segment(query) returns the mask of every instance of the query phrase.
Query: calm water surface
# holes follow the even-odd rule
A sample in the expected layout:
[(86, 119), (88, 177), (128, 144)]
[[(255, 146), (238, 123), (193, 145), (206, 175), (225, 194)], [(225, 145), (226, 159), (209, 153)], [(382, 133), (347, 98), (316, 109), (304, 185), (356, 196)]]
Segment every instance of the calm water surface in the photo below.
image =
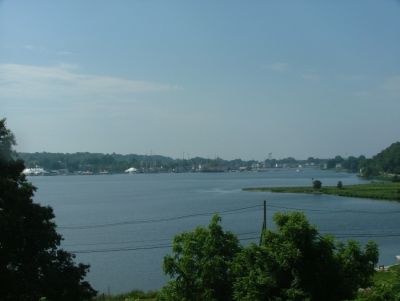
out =
[[(380, 245), (380, 264), (392, 264), (395, 260), (395, 255), (400, 254), (400, 238), (392, 235), (400, 234), (400, 203), (394, 202), (320, 195), (282, 194), (246, 192), (242, 191), (242, 187), (311, 185), (312, 178), (321, 180), (324, 185), (335, 185), (340, 179), (345, 185), (363, 182), (352, 174), (307, 169), (300, 172), (293, 170), (284, 170), (255, 173), (138, 174), (132, 175), (76, 176), (34, 177), (29, 179), (39, 188), (34, 199), (40, 204), (53, 206), (56, 216), (56, 223), (65, 239), (62, 245), (66, 250), (86, 253), (77, 253), (77, 261), (91, 264), (91, 270), (87, 277), (94, 287), (101, 292), (117, 293), (137, 289), (147, 290), (160, 288), (167, 280), (162, 271), (162, 257), (171, 250), (169, 246), (174, 235), (183, 231), (189, 231), (198, 225), (207, 225), (210, 219), (210, 214), (187, 217), (183, 216), (200, 213), (221, 212), (223, 227), (239, 235), (243, 242), (257, 241), (262, 222), (262, 207), (253, 207), (261, 204), (265, 198), (268, 203), (267, 222), (269, 228), (273, 228), (272, 217), (275, 211), (303, 210), (312, 223), (316, 224), (323, 233), (332, 233), (345, 240), (352, 235), (360, 235), (356, 239), (364, 244), (368, 239), (365, 235), (374, 235), (373, 239)], [(248, 208), (230, 212), (239, 208)]]

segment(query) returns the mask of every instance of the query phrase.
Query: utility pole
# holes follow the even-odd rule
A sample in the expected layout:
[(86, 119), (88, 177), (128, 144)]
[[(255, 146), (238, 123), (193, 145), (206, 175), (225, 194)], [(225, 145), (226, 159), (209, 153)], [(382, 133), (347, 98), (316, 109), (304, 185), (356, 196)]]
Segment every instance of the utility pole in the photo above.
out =
[(266, 223), (266, 200), (264, 200), (263, 203), (263, 221), (261, 233), (260, 238), (259, 245), (261, 245), (264, 232), (266, 231), (267, 224)]
[(266, 218), (266, 200), (264, 200), (263, 203), (263, 232), (266, 231), (267, 226), (266, 221), (267, 223)]

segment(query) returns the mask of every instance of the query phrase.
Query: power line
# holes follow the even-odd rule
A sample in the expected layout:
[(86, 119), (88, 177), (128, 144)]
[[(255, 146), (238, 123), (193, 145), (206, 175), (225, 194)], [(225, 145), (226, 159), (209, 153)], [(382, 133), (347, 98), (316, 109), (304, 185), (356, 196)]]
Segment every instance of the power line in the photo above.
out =
[[(105, 253), (129, 251), (150, 250), (154, 249), (171, 248), (173, 244), (161, 243), (164, 241), (170, 241), (174, 238), (158, 238), (160, 239), (148, 240), (135, 240), (115, 242), (104, 242), (81, 244), (64, 245), (67, 246), (90, 246), (111, 245), (111, 248), (85, 249), (70, 251), (76, 254), (101, 253)], [(124, 221), (111, 223), (87, 225), (81, 225), (61, 226), (62, 229), (87, 229), (108, 227), (124, 225), (153, 223), (173, 221), (183, 219), (211, 215), (217, 213), (223, 215), (233, 214), (247, 210), (262, 207), (262, 205), (254, 205), (252, 206), (243, 207), (220, 211), (221, 212), (206, 212), (183, 215), (172, 217), (148, 219)], [(269, 207), (280, 209), (332, 213), (357, 213), (380, 214), (397, 213), (400, 211), (374, 211), (352, 210), (336, 210), (320, 209), (304, 208), (281, 206), (268, 204)], [(327, 232), (322, 234), (330, 234), (337, 238), (383, 238), (400, 237), (400, 233), (354, 233), (343, 233)], [(259, 238), (259, 236), (253, 236), (244, 238), (239, 236), (259, 234), (257, 230), (251, 232), (239, 233), (235, 235), (238, 236), (240, 241), (255, 240)], [(117, 245), (131, 243), (158, 243), (158, 244), (122, 247)]]
[[(134, 247), (116, 248), (98, 249), (76, 250), (69, 251), (72, 253), (77, 254), (103, 253), (111, 253), (115, 252), (134, 251), (147, 250), (173, 248), (173, 244), (161, 244), (159, 245), (144, 246)], [(359, 233), (361, 234), (347, 234), (335, 236), (335, 238), (349, 238), (353, 237), (360, 238), (368, 238), (385, 237), (383, 238), (392, 237), (400, 237), (400, 233), (392, 234), (365, 234)], [(259, 239), (259, 236), (251, 236), (253, 237), (241, 238), (238, 240), (242, 241), (255, 240)]]
[[(255, 208), (262, 207), (262, 205), (255, 205), (216, 212), (211, 212), (195, 213), (191, 214), (172, 217), (154, 219), (136, 220), (132, 220), (110, 223), (87, 225), (67, 225), (57, 227), (60, 229), (72, 230), (79, 229), (87, 229), (109, 227), (124, 225), (139, 224), (151, 223), (162, 222), (166, 222), (194, 217), (203, 216), (208, 216), (217, 213), (222, 215), (226, 215), (231, 214), (238, 211), (242, 211)], [(341, 210), (317, 209), (282, 206), (268, 204), (268, 208), (269, 207), (280, 209), (315, 212), (326, 213), (354, 213), (377, 214), (389, 214), (400, 213), (400, 211), (377, 211), (355, 210), (351, 210), (347, 209)]]
[[(321, 232), (322, 235), (332, 235), (336, 238), (383, 238), (400, 237), (400, 233), (347, 233)], [(165, 241), (171, 241), (175, 238), (159, 238), (161, 239), (145, 240), (137, 240), (114, 242), (105, 242), (95, 243), (79, 244), (75, 244), (63, 245), (63, 247), (69, 247), (76, 246), (74, 247), (96, 246), (107, 245), (116, 246), (124, 244), (135, 243), (153, 243)], [(258, 234), (257, 230), (256, 231), (249, 232), (239, 233), (235, 235), (241, 236)], [(239, 240), (249, 240), (258, 238), (260, 237), (252, 237), (254, 236), (246, 238), (239, 238)], [(80, 252), (81, 250), (75, 251)]]
[[(76, 243), (78, 244), (63, 244), (62, 247), (78, 247), (91, 246), (112, 245), (117, 245), (133, 243), (147, 243), (165, 241), (171, 241), (175, 238), (174, 237), (171, 237), (167, 238), (152, 239), (144, 240), (129, 240), (125, 241), (107, 242), (83, 243), (85, 244)], [(257, 234), (259, 232), (255, 231), (251, 231), (253, 232), (248, 232), (238, 233), (235, 235), (240, 236)]]
[[(158, 245), (146, 246), (135, 247), (117, 248), (99, 249), (79, 250), (74, 250), (70, 251), (71, 253), (78, 254), (99, 253), (106, 253), (117, 252), (130, 251), (147, 250), (158, 249), (171, 248), (174, 246), (171, 244), (166, 244), (162, 245)], [(247, 240), (253, 240), (258, 239), (258, 235), (253, 237), (243, 238), (238, 240), (244, 241)]]
[(107, 253), (114, 252), (129, 251), (146, 250), (157, 249), (166, 248), (170, 248), (173, 246), (170, 244), (166, 245), (160, 245), (150, 246), (136, 247), (128, 248), (130, 247), (124, 248), (102, 249), (84, 250), (69, 251), (72, 253), (77, 254), (99, 253)]
[(80, 225), (60, 226), (57, 228), (62, 229), (74, 230), (77, 229), (85, 229), (100, 228), (116, 226), (125, 225), (139, 224), (154, 223), (161, 222), (165, 222), (183, 219), (194, 217), (203, 216), (207, 216), (215, 214), (225, 215), (240, 211), (261, 207), (261, 205), (254, 205), (250, 206), (215, 212), (207, 212), (184, 215), (172, 217), (154, 219), (138, 220), (123, 221), (119, 222), (99, 224), (87, 225)]
[(386, 234), (375, 234), (363, 233), (360, 233), (356, 234), (335, 234), (334, 236), (337, 238), (348, 238), (352, 237), (361, 238), (385, 238), (396, 237), (400, 237), (400, 233)]
[(76, 247), (91, 246), (110, 245), (117, 245), (133, 243), (140, 243), (153, 242), (166, 241), (170, 241), (174, 238), (162, 238), (158, 239), (140, 240), (138, 240), (120, 241), (116, 242), (101, 242), (91, 243), (79, 244), (81, 243), (73, 244), (65, 244), (61, 246), (63, 247)]

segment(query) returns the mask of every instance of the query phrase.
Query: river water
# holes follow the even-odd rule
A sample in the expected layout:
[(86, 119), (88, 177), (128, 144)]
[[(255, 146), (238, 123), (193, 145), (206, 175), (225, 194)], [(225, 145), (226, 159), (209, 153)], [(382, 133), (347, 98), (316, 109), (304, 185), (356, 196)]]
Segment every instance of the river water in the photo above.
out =
[(318, 226), (321, 233), (331, 233), (344, 240), (351, 238), (359, 241), (363, 244), (370, 239), (375, 240), (380, 246), (380, 264), (394, 264), (396, 255), (400, 254), (400, 203), (394, 202), (321, 195), (281, 194), (242, 191), (242, 187), (311, 185), (312, 179), (320, 179), (324, 185), (335, 185), (340, 180), (344, 185), (364, 182), (355, 175), (310, 169), (305, 169), (299, 172), (295, 170), (273, 170), (265, 172), (225, 173), (145, 174), (119, 175), (34, 177), (29, 178), (38, 189), (34, 199), (41, 204), (53, 206), (59, 231), (65, 237), (61, 247), (77, 253), (76, 261), (90, 264), (91, 268), (87, 278), (94, 287), (101, 292), (121, 293), (134, 289), (148, 290), (160, 288), (168, 279), (162, 272), (162, 257), (171, 251), (172, 238), (178, 233), (191, 230), (200, 225), (208, 225), (212, 212), (220, 212), (223, 228), (238, 234), (244, 245), (252, 241), (257, 242), (262, 224), (262, 201), (267, 199), (267, 228), (274, 228), (272, 217), (275, 212), (298, 210), (304, 211), (312, 223)]

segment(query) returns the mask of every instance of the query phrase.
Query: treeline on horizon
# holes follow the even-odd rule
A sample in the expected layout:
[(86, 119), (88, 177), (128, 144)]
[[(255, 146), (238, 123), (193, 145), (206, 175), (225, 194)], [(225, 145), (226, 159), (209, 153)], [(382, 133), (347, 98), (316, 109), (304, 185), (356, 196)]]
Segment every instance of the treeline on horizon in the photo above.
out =
[(282, 159), (268, 159), (264, 161), (248, 160), (237, 159), (231, 160), (226, 160), (219, 158), (212, 159), (199, 157), (184, 159), (172, 159), (174, 158), (158, 155), (147, 155), (129, 154), (125, 155), (113, 153), (111, 154), (80, 152), (74, 153), (51, 153), (47, 152), (25, 153), (20, 152), (17, 156), (22, 159), (27, 167), (32, 168), (38, 166), (48, 170), (66, 170), (71, 173), (79, 171), (90, 171), (95, 173), (106, 170), (112, 173), (120, 173), (131, 167), (137, 168), (139, 172), (186, 172), (190, 171), (219, 172), (237, 170), (250, 170), (275, 167), (296, 167), (307, 164), (319, 166), (328, 160), (311, 158), (305, 160), (297, 160), (291, 157)]
[(25, 163), (27, 167), (34, 167), (39, 166), (49, 171), (56, 170), (61, 170), (67, 173), (75, 173), (79, 171), (89, 171), (95, 173), (106, 171), (110, 173), (121, 173), (130, 167), (134, 167), (140, 172), (188, 172), (192, 171), (213, 172), (219, 172), (239, 170), (259, 170), (267, 168), (284, 167), (312, 166), (327, 169), (338, 169), (358, 173), (367, 178), (381, 176), (393, 176), (400, 174), (400, 142), (396, 142), (376, 155), (371, 158), (367, 158), (362, 155), (358, 157), (350, 156), (346, 158), (339, 156), (329, 159), (323, 159), (310, 157), (306, 160), (297, 160), (291, 157), (280, 159), (267, 159), (263, 161), (235, 159), (236, 160), (226, 160), (219, 158), (211, 159), (199, 157), (184, 159), (174, 159), (169, 157), (158, 155), (147, 155), (129, 154), (125, 155), (113, 153), (111, 154), (80, 152), (76, 153), (51, 153), (47, 152), (25, 153), (18, 153), (18, 155)]

